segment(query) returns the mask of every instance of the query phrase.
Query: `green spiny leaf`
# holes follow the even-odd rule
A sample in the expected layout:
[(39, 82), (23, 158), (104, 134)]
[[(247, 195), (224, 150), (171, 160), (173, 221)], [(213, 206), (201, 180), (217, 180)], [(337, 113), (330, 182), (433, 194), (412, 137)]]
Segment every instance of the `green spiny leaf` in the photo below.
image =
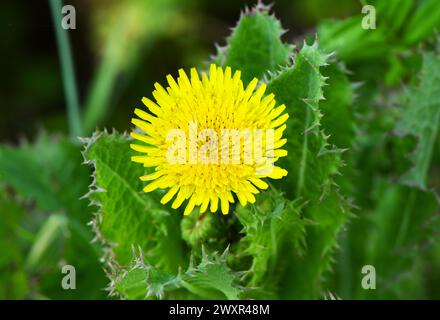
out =
[[(237, 206), (235, 213), (243, 227), (242, 232), (244, 236), (239, 242), (240, 250), (240, 254), (248, 255), (252, 257), (252, 263), (250, 269), (245, 272), (246, 287), (257, 288), (260, 293), (262, 298), (270, 297), (271, 293), (277, 293), (277, 289), (280, 279), (279, 266), (285, 264), (284, 250), (291, 250), (301, 255), (304, 249), (305, 227), (306, 223), (300, 215), (300, 208), (297, 202), (287, 200), (277, 191), (272, 189), (271, 191), (264, 193), (259, 196), (255, 205), (250, 205), (245, 207)], [(248, 292), (252, 296), (254, 292)]]
[(409, 101), (407, 107), (402, 109), (401, 120), (396, 124), (395, 131), (401, 135), (412, 135), (418, 139), (418, 146), (409, 157), (413, 163), (413, 167), (401, 177), (403, 183), (425, 189), (427, 186), (427, 176), (431, 161), (432, 154), (440, 123), (440, 102), (438, 98), (440, 95), (440, 58), (431, 53), (425, 53), (423, 58), (424, 62), (422, 67), (420, 85), (409, 92)]
[[(195, 266), (191, 264), (185, 272), (174, 275), (163, 272), (149, 264), (145, 261), (142, 255), (135, 257), (131, 265), (128, 269), (117, 270), (114, 280), (114, 287), (122, 297), (130, 299), (143, 298), (157, 298), (161, 299), (165, 298), (172, 299), (178, 297), (192, 297), (214, 299), (238, 299), (239, 295), (241, 291), (235, 284), (237, 277), (229, 268), (226, 263), (227, 251), (221, 255), (214, 253), (211, 254), (203, 253), (200, 262)], [(182, 295), (182, 291), (186, 291), (186, 295)]]
[(94, 222), (94, 228), (99, 240), (111, 248), (112, 259), (107, 262), (111, 264), (118, 264), (122, 266), (128, 266), (131, 260), (132, 252), (132, 246), (139, 246), (145, 254), (145, 258), (155, 267), (164, 272), (176, 273), (179, 267), (185, 264), (183, 245), (180, 233), (180, 224), (181, 216), (174, 211), (170, 211), (159, 203), (158, 194), (146, 194), (142, 192), (142, 184), (139, 177), (145, 174), (144, 169), (131, 162), (132, 151), (129, 146), (130, 142), (127, 136), (115, 133), (111, 134), (101, 132), (86, 140), (86, 148), (84, 155), (87, 163), (93, 165), (94, 171), (94, 181), (91, 186), (88, 196), (92, 203), (100, 207)]
[(326, 66), (328, 56), (324, 54), (316, 42), (311, 46), (305, 44), (303, 49), (298, 53), (293, 66), (287, 68), (269, 83), (268, 90), (274, 93), (278, 102), (285, 104), (290, 115), (287, 125), (286, 136), (288, 141), (287, 148), (289, 153), (288, 160), (281, 165), (287, 167), (289, 173), (284, 182), (284, 188), (289, 198), (297, 198), (307, 203), (301, 211), (304, 217), (312, 221), (310, 225), (306, 227), (306, 252), (304, 256), (300, 256), (297, 252), (290, 252), (290, 264), (285, 271), (283, 283), (288, 284), (295, 283), (294, 287), (286, 285), (282, 288), (282, 298), (294, 298), (303, 297), (310, 298), (322, 296), (322, 276), (328, 269), (332, 260), (332, 254), (337, 242), (337, 235), (348, 215), (348, 205), (335, 189), (334, 184), (334, 175), (338, 172), (341, 165), (341, 150), (329, 146), (328, 137), (324, 132), (321, 121), (323, 116), (319, 104), (323, 97), (323, 87), (325, 83), (325, 78), (320, 72), (320, 68)]
[(324, 94), (325, 100), (320, 102), (319, 107), (324, 115), (321, 122), (324, 129), (330, 136), (328, 142), (340, 148), (351, 148), (355, 135), (356, 127), (353, 104), (354, 98), (354, 89), (347, 76), (344, 67), (333, 61), (329, 66), (322, 69), (322, 73), (328, 80), (324, 89)]
[(318, 106), (319, 101), (323, 99), (323, 87), (326, 81), (318, 69), (326, 64), (326, 55), (322, 53), (316, 43), (312, 46), (304, 45), (303, 49), (297, 54), (293, 65), (285, 69), (268, 84), (268, 92), (274, 93), (278, 104), (286, 104), (286, 110), (290, 115), (285, 133), (287, 140), (288, 159), (280, 159), (280, 166), (286, 168), (289, 173), (280, 185), (289, 198), (311, 195), (317, 199), (321, 196), (322, 185), (329, 185), (329, 176), (337, 172), (340, 164), (340, 155), (332, 150), (328, 149), (328, 141), (320, 125), (322, 114)]
[(80, 165), (81, 158), (79, 145), (64, 137), (51, 137), (46, 134), (42, 133), (33, 144), (25, 144), (17, 148), (5, 146), (0, 146), (0, 171), (4, 182), (12, 187), (23, 197), (36, 201), (37, 207), (41, 210), (50, 212), (62, 210), (70, 214), (81, 215), (87, 221), (87, 216), (82, 214), (87, 211), (87, 201), (77, 201), (87, 189), (88, 169)]
[(226, 261), (227, 261), (228, 250), (227, 250), (220, 256), (215, 253), (210, 254), (206, 253), (202, 254), (202, 259), (198, 266), (189, 268), (184, 278), (184, 287), (196, 294), (198, 293), (198, 289), (212, 291), (212, 289), (219, 291), (228, 299), (235, 300), (239, 298), (241, 291), (235, 284), (237, 280), (237, 275), (232, 272), (227, 265)]
[(292, 47), (288, 45), (283, 44), (280, 38), (283, 32), (280, 22), (273, 16), (269, 14), (269, 8), (260, 5), (242, 15), (232, 35), (228, 40), (227, 47), (222, 49), (214, 60), (221, 65), (229, 66), (234, 70), (241, 70), (242, 74), (242, 79), (245, 84), (249, 82), (255, 77), (260, 79), (268, 72), (274, 72), (281, 66), (286, 65), (292, 52)]

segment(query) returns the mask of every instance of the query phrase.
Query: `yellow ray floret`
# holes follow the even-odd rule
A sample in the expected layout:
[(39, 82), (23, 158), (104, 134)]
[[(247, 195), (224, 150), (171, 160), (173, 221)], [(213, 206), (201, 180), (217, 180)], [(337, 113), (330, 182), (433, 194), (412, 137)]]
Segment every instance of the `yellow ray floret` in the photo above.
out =
[(211, 64), (209, 74), (202, 72), (200, 77), (196, 69), (191, 69), (189, 78), (183, 70), (179, 70), (177, 81), (171, 76), (167, 76), (168, 85), (166, 89), (156, 82), (153, 93), (154, 101), (147, 98), (141, 99), (147, 110), (135, 109), (135, 115), (139, 118), (133, 118), (132, 123), (139, 129), (130, 134), (136, 141), (130, 147), (141, 154), (132, 157), (132, 161), (140, 163), (149, 168), (148, 173), (139, 178), (148, 183), (143, 190), (149, 192), (159, 189), (167, 190), (160, 203), (165, 204), (173, 200), (171, 207), (177, 210), (185, 201), (186, 205), (184, 215), (190, 214), (195, 207), (200, 207), (200, 212), (221, 210), (222, 214), (228, 214), (230, 205), (236, 198), (241, 205), (255, 202), (255, 195), (262, 189), (269, 188), (264, 178), (279, 179), (287, 175), (287, 171), (275, 165), (278, 158), (287, 156), (287, 151), (282, 148), (287, 141), (283, 136), (288, 117), (284, 105), (276, 106), (274, 94), (265, 94), (266, 84), (258, 85), (258, 79), (253, 79), (245, 89), (239, 70), (232, 74), (231, 67), (221, 68)]

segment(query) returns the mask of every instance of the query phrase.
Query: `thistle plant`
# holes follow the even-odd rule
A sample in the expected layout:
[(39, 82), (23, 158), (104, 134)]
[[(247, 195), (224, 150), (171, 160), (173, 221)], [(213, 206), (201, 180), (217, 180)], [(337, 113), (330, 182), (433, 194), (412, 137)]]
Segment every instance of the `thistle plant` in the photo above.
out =
[[(0, 285), (0, 297), (39, 298), (105, 298), (103, 286), (114, 299), (364, 299), (439, 298), (440, 260), (439, 232), (440, 88), (440, 61), (435, 27), (440, 25), (440, 6), (438, 0), (374, 1), (365, 1), (377, 8), (377, 30), (361, 29), (362, 14), (342, 20), (324, 21), (294, 44), (284, 40), (290, 36), (268, 7), (260, 3), (244, 11), (223, 47), (217, 46), (216, 54), (197, 65), (181, 69), (157, 81), (153, 89), (138, 93), (139, 105), (125, 107), (126, 116), (134, 114), (131, 125), (127, 120), (125, 133), (100, 129), (79, 140), (42, 133), (34, 141), (15, 147), (0, 145), (0, 215), (0, 246), (4, 251), (0, 264)], [(107, 45), (118, 53), (116, 60), (108, 50), (97, 76), (82, 118), (70, 111), (85, 133), (102, 120), (113, 84), (123, 65), (124, 49), (116, 40), (132, 29), (128, 26)], [(59, 288), (57, 266), (68, 263), (77, 267), (78, 290), (70, 293)], [(362, 280), (365, 266), (376, 268), (375, 289), (366, 289)], [(144, 2), (133, 2), (130, 13), (143, 12)], [(73, 83), (74, 77), (67, 70), (65, 79)]]
[[(330, 63), (331, 55), (321, 49), (317, 41), (310, 45), (305, 42), (300, 50), (294, 54), (293, 46), (284, 44), (280, 38), (283, 31), (278, 22), (262, 4), (244, 13), (228, 41), (229, 45), (219, 51), (207, 73), (191, 69), (189, 78), (181, 69), (177, 81), (169, 74), (167, 88), (155, 83), (154, 102), (148, 98), (141, 99), (148, 110), (135, 108), (136, 117), (131, 121), (138, 128), (128, 136), (116, 133), (98, 132), (86, 140), (85, 159), (94, 168), (94, 181), (87, 196), (100, 207), (93, 224), (96, 233), (107, 248), (107, 268), (111, 281), (110, 292), (125, 298), (174, 298), (178, 297), (217, 298), (265, 298), (318, 297), (322, 289), (322, 276), (329, 268), (338, 233), (349, 214), (350, 205), (336, 187), (335, 177), (342, 168), (342, 149), (330, 143), (321, 121), (323, 116), (319, 106), (327, 79), (320, 71)], [(196, 142), (192, 149), (186, 138), (179, 145), (168, 134), (177, 128), (187, 135), (195, 134)], [(219, 144), (224, 129), (236, 129), (231, 138), (238, 142), (237, 148)], [(252, 133), (261, 131), (261, 139), (241, 140), (240, 131), (245, 129)], [(246, 149), (253, 155), (258, 147), (262, 149), (262, 157), (245, 163)], [(204, 160), (200, 162), (200, 149), (209, 149)], [(211, 129), (215, 137), (198, 133)], [(306, 245), (308, 233), (314, 242)], [(175, 158), (175, 162), (170, 162), (170, 149)], [(267, 178), (277, 179), (272, 186)], [(288, 282), (296, 285), (283, 288)], [(185, 200), (186, 204), (182, 214), (181, 207)], [(305, 249), (310, 255), (305, 260)]]
[[(125, 298), (197, 298), (262, 299), (323, 298), (336, 288), (328, 278), (340, 264), (337, 249), (347, 252), (349, 244), (343, 242), (344, 230), (356, 215), (354, 201), (357, 187), (353, 183), (359, 161), (348, 151), (360, 144), (356, 135), (358, 113), (353, 106), (357, 85), (351, 84), (344, 64), (338, 61), (338, 57), (321, 46), (318, 39), (307, 40), (297, 48), (282, 42), (283, 29), (277, 19), (269, 13), (269, 8), (260, 4), (243, 13), (226, 46), (218, 50), (207, 73), (191, 69), (189, 78), (182, 69), (176, 81), (170, 74), (167, 78), (168, 86), (155, 85), (154, 102), (146, 97), (142, 101), (148, 109), (135, 109), (136, 118), (131, 121), (137, 128), (129, 136), (117, 133), (97, 132), (85, 142), (85, 159), (93, 168), (95, 177), (88, 196), (99, 208), (93, 223), (95, 232), (106, 248), (106, 267), (110, 280), (110, 293)], [(263, 150), (272, 154), (259, 162), (244, 163), (246, 143), (236, 131), (239, 143), (235, 153), (240, 162), (231, 165), (234, 149), (217, 144), (222, 129), (274, 129), (272, 146)], [(174, 128), (182, 131), (185, 138), (177, 145), (171, 132)], [(265, 134), (260, 143), (252, 144), (251, 151), (266, 144), (270, 134)], [(208, 149), (206, 162), (198, 162), (202, 148)], [(215, 162), (224, 150), (228, 151), (225, 163)], [(216, 137), (198, 134), (205, 129), (212, 129)], [(185, 137), (192, 134), (196, 137), (194, 146)], [(259, 172), (259, 168), (272, 167), (270, 173)], [(379, 265), (375, 257), (363, 258), (365, 264), (370, 259)], [(170, 149), (175, 157), (170, 163)]]

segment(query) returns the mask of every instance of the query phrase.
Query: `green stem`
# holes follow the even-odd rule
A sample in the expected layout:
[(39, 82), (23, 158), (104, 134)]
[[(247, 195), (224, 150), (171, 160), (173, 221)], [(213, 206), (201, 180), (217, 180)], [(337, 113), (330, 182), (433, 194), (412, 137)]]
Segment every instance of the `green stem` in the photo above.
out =
[(352, 261), (350, 252), (349, 233), (343, 233), (340, 239), (340, 261), (338, 265), (339, 269), (339, 274), (340, 274), (338, 286), (340, 289), (339, 295), (343, 298), (348, 298), (352, 296), (352, 268), (351, 261)]
[(72, 56), (67, 31), (61, 26), (62, 16), (61, 12), (62, 8), (62, 4), (61, 0), (49, 0), (54, 26), (59, 54), (61, 62), (61, 69), (63, 81), (65, 97), (66, 97), (70, 134), (75, 137), (79, 136), (82, 133), (77, 89), (76, 84), (75, 75)]
[(118, 24), (114, 29), (106, 44), (102, 60), (94, 77), (91, 86), (90, 92), (86, 100), (84, 118), (84, 129), (87, 134), (91, 133), (101, 122), (105, 117), (108, 109), (118, 76), (122, 70), (125, 59), (126, 49), (124, 44), (129, 32), (128, 22), (127, 21), (128, 17), (121, 15), (121, 19)]
[(416, 191), (413, 187), (409, 194), (406, 206), (404, 211), (402, 215), (402, 220), (398, 233), (396, 240), (396, 244), (397, 246), (401, 246), (404, 242), (407, 235), (408, 230), (415, 203), (416, 195)]
[(310, 112), (310, 106), (305, 106), (307, 107), (305, 123), (304, 138), (302, 147), (302, 151), (299, 170), (299, 176), (297, 184), (297, 192), (296, 196), (299, 197), (301, 196), (302, 190), (304, 183), (305, 174), (307, 162), (308, 140), (308, 133), (307, 131), (309, 127), (310, 117), (311, 117)]
[(117, 63), (115, 63), (110, 55), (106, 55), (103, 61), (100, 65), (91, 87), (90, 94), (85, 105), (84, 126), (87, 134), (91, 133), (102, 120), (105, 116), (105, 113), (110, 102), (112, 92), (114, 88), (120, 67)]

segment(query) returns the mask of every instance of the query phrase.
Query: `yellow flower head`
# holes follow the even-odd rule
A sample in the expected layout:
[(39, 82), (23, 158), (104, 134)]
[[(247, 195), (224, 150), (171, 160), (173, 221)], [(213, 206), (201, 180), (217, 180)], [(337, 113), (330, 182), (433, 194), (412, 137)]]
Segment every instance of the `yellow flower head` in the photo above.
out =
[(178, 208), (188, 199), (184, 215), (190, 214), (196, 206), (200, 206), (200, 213), (205, 212), (209, 207), (211, 212), (216, 212), (220, 204), (221, 212), (226, 215), (229, 211), (229, 204), (234, 202), (234, 193), (242, 206), (255, 202), (255, 194), (259, 193), (259, 189), (265, 189), (269, 186), (262, 178), (281, 179), (288, 171), (274, 165), (278, 158), (287, 155), (287, 151), (280, 149), (286, 142), (282, 137), (288, 115), (284, 113), (285, 105), (277, 106), (272, 93), (264, 96), (266, 85), (262, 84), (256, 89), (259, 80), (253, 79), (245, 89), (238, 70), (233, 75), (230, 67), (224, 69), (211, 64), (209, 76), (202, 71), (201, 78), (195, 68), (191, 69), (190, 78), (180, 69), (177, 83), (171, 75), (167, 76), (169, 86), (165, 89), (157, 82), (153, 94), (155, 102), (147, 98), (142, 100), (150, 112), (135, 109), (135, 114), (139, 117), (131, 120), (143, 133), (132, 132), (131, 136), (143, 144), (132, 144), (131, 148), (143, 154), (132, 157), (133, 161), (155, 169), (152, 173), (139, 177), (143, 181), (150, 181), (143, 191), (150, 192), (158, 188), (168, 190), (161, 200), (164, 205), (173, 198), (172, 208)]

